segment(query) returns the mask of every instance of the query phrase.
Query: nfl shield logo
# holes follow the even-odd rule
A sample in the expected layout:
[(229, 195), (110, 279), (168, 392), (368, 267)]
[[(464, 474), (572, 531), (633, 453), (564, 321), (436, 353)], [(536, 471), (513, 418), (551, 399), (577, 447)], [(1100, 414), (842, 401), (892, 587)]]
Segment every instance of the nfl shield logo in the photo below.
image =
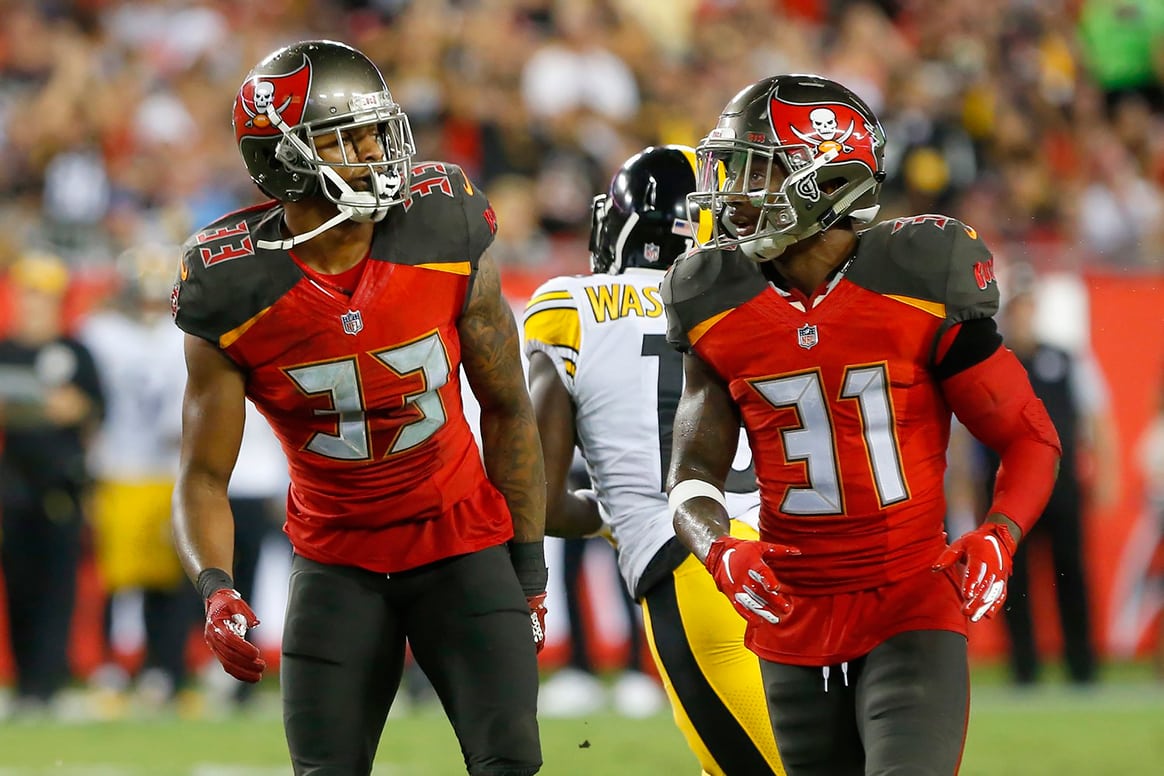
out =
[(361, 312), (357, 310), (355, 311), (351, 310), (340, 316), (345, 334), (356, 335), (363, 329), (363, 324)]
[(798, 345), (805, 349), (810, 349), (818, 343), (818, 334), (816, 325), (806, 324), (797, 329)]
[(660, 256), (660, 247), (658, 244), (647, 242), (644, 246), (644, 260), (649, 263), (658, 263)]

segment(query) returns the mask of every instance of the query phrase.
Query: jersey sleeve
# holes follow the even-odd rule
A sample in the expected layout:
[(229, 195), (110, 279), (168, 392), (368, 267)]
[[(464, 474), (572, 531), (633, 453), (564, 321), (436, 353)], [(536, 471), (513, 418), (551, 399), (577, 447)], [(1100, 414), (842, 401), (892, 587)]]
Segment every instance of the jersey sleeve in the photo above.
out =
[(474, 185), (465, 172), (459, 166), (451, 165), (451, 177), (456, 185), (460, 185), (465, 194), (462, 203), (467, 231), (468, 256), (474, 268), (480, 258), (495, 239), (498, 227), (496, 215), (486, 195)]
[(848, 273), (850, 280), (871, 290), (922, 306), (944, 319), (943, 330), (960, 322), (994, 316), (999, 306), (999, 293), (994, 274), (993, 257), (975, 230), (954, 218), (942, 215), (922, 215), (884, 222), (862, 233), (858, 260)]
[(667, 339), (678, 351), (687, 352), (704, 333), (727, 313), (751, 299), (766, 287), (766, 283), (757, 266), (738, 251), (713, 251), (696, 251), (679, 259), (667, 272), (661, 285), (668, 326)]
[(227, 318), (224, 300), (215, 296), (212, 279), (208, 279), (207, 274), (200, 265), (195, 246), (188, 243), (184, 247), (177, 280), (171, 296), (171, 310), (176, 324), (182, 331), (205, 339), (217, 345), (223, 330), (222, 321)]
[(258, 249), (259, 240), (280, 240), (278, 212), (269, 209), (257, 208), (226, 216), (191, 236), (183, 246), (178, 277), (171, 295), (171, 310), (175, 323), (182, 331), (205, 339), (222, 348), (229, 344), (232, 332), (237, 332), (268, 308), (299, 281), (300, 275), (293, 262), (286, 259), (285, 252)]
[(954, 228), (950, 228), (948, 248), (950, 259), (946, 281), (947, 319), (954, 322), (993, 317), (999, 310), (999, 292), (994, 272), (994, 262), (992, 254), (973, 228), (957, 221)]
[(581, 348), (581, 320), (577, 303), (564, 278), (555, 278), (545, 283), (536, 290), (526, 306), (523, 318), (524, 353), (528, 359), (535, 352), (545, 353), (553, 362), (564, 385), (570, 394), (574, 395), (574, 378)]

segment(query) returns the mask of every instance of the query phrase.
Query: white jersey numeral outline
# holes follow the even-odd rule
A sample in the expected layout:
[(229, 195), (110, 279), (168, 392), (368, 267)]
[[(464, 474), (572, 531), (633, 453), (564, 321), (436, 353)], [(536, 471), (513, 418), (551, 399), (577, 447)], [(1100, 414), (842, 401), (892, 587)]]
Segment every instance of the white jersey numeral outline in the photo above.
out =
[[(776, 408), (794, 408), (799, 421), (798, 426), (781, 431), (787, 462), (805, 462), (808, 487), (789, 487), (780, 506), (782, 512), (798, 515), (844, 515), (844, 501), (836, 450), (834, 420), (825, 397), (819, 372), (813, 371), (755, 381), (751, 384), (769, 404)], [(856, 400), (871, 472), (882, 509), (910, 498), (902, 467), (886, 367), (881, 365), (846, 368), (839, 399)]]
[[(287, 376), (307, 395), (328, 394), (332, 408), (314, 410), (317, 416), (336, 415), (336, 434), (316, 432), (304, 449), (329, 458), (350, 461), (369, 460), (372, 456), (370, 437), (362, 384), (356, 358), (352, 357), (285, 369)], [(378, 361), (402, 379), (416, 373), (423, 379), (423, 388), (405, 396), (405, 405), (415, 409), (420, 417), (400, 428), (386, 455), (401, 453), (422, 444), (445, 424), (448, 417), (438, 390), (448, 382), (451, 370), (447, 352), (438, 333), (434, 331), (414, 341), (372, 353)]]

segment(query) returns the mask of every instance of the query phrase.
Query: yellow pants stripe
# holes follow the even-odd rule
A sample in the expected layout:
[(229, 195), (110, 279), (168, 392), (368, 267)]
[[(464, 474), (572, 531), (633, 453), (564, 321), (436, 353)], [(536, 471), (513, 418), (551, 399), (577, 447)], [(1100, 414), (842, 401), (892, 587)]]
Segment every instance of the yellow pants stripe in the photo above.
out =
[[(769, 718), (758, 658), (743, 645), (744, 621), (725, 597), (716, 588), (710, 575), (692, 555), (669, 577), (651, 589), (643, 603), (644, 620), (650, 648), (672, 706), (675, 721), (706, 774), (713, 776), (743, 776), (768, 772), (784, 776)], [(742, 523), (733, 523), (733, 535), (756, 539), (754, 531)]]

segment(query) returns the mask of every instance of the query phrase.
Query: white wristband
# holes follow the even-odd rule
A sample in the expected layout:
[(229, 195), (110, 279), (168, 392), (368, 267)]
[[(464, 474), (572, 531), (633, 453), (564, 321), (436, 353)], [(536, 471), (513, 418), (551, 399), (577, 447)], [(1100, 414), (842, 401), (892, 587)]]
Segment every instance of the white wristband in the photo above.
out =
[(680, 505), (694, 498), (703, 497), (713, 499), (727, 510), (727, 503), (724, 493), (707, 481), (696, 479), (688, 479), (680, 482), (672, 489), (668, 497), (668, 508), (673, 517)]

